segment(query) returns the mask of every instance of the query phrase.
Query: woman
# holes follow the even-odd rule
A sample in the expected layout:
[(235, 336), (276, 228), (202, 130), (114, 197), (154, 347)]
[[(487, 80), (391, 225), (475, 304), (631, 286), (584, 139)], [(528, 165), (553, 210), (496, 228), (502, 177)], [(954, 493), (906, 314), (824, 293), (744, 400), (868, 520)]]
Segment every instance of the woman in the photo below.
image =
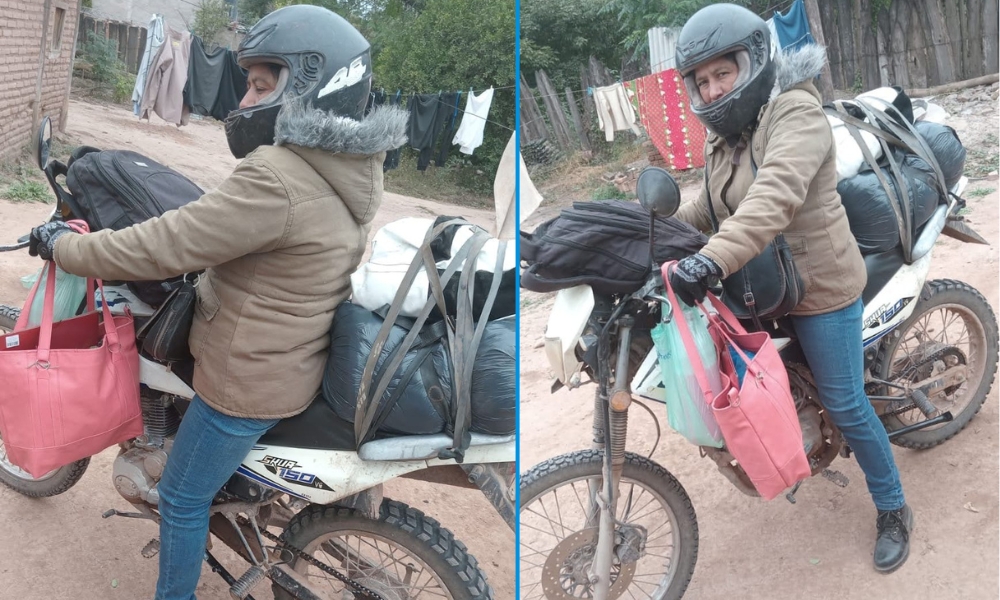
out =
[(813, 45), (772, 58), (769, 31), (764, 21), (744, 7), (716, 3), (699, 11), (685, 24), (678, 39), (676, 63), (686, 86), (693, 111), (710, 131), (705, 147), (707, 183), (699, 198), (683, 205), (676, 216), (702, 230), (711, 230), (710, 205), (721, 225), (700, 252), (679, 262), (669, 280), (680, 298), (690, 304), (704, 298), (710, 283), (734, 273), (762, 251), (778, 233), (784, 233), (805, 286), (804, 297), (791, 313), (791, 320), (815, 380), (822, 403), (856, 455), (877, 510), (874, 567), (882, 573), (900, 568), (908, 556), (913, 514), (906, 503), (887, 435), (865, 394), (862, 346), (862, 295), (867, 272), (837, 192), (835, 144), (813, 81), (825, 62), (825, 50)]
[(226, 135), (233, 155), (245, 159), (218, 188), (180, 209), (117, 232), (106, 230), (87, 235), (72, 234), (64, 223), (50, 223), (32, 231), (32, 251), (76, 275), (116, 280), (157, 280), (206, 269), (197, 286), (198, 301), (190, 337), (196, 395), (185, 414), (158, 489), (161, 517), (160, 571), (156, 600), (191, 600), (200, 575), (212, 499), (261, 436), (279, 420), (304, 411), (320, 388), (335, 307), (350, 295), (350, 278), (363, 255), (371, 222), (382, 198), (384, 153), (405, 144), (406, 111), (383, 107), (362, 118), (370, 90), (371, 64), (368, 42), (344, 19), (323, 8), (298, 4), (269, 14), (250, 31), (238, 49), (238, 62), (248, 70), (248, 89), (240, 107), (226, 120)]

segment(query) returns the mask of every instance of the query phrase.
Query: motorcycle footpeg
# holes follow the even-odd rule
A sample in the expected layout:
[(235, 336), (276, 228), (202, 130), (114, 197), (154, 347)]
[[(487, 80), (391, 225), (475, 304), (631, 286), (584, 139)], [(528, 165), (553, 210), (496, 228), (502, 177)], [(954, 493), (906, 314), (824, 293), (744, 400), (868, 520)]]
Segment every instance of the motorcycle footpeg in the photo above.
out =
[(251, 591), (267, 576), (267, 571), (259, 565), (255, 565), (249, 568), (230, 588), (230, 593), (231, 597), (237, 600), (244, 600), (249, 596)]
[(822, 476), (839, 487), (844, 488), (849, 485), (849, 478), (841, 472), (829, 469), (824, 469)]
[(141, 551), (141, 557), (148, 559), (155, 557), (158, 553), (160, 549), (160, 542), (159, 538), (154, 538), (147, 543)]
[(149, 517), (141, 513), (128, 513), (119, 511), (116, 509), (109, 509), (102, 514), (102, 518), (106, 519), (114, 516), (130, 518), (140, 518), (144, 519)]
[(785, 497), (788, 502), (794, 505), (796, 502), (795, 495), (800, 487), (803, 481), (798, 481), (794, 486), (786, 495)]
[(937, 415), (938, 410), (930, 401), (927, 395), (920, 390), (916, 389), (911, 391), (910, 396), (913, 402), (927, 418), (931, 418)]

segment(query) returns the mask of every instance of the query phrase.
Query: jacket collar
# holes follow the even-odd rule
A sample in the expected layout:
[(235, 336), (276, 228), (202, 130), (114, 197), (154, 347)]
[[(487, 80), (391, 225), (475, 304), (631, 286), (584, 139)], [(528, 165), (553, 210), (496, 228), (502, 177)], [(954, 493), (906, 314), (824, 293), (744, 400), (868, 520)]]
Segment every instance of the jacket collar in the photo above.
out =
[(338, 153), (368, 155), (389, 151), (403, 146), (407, 141), (408, 111), (394, 106), (383, 105), (375, 108), (366, 118), (360, 121), (337, 115), (331, 112), (310, 107), (296, 101), (283, 107), (276, 120), (274, 146), (292, 145)]

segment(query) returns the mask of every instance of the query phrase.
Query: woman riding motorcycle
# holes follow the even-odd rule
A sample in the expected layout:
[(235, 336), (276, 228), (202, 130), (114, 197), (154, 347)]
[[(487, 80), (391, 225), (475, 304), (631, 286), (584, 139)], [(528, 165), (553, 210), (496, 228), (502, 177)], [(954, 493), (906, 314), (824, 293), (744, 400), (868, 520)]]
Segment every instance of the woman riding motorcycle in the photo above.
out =
[(814, 378), (822, 404), (855, 453), (877, 510), (874, 567), (881, 572), (892, 572), (906, 561), (914, 519), (905, 499), (887, 435), (865, 393), (862, 336), (862, 296), (867, 272), (837, 192), (836, 156), (832, 133), (813, 82), (825, 63), (825, 50), (813, 44), (772, 57), (769, 28), (761, 18), (741, 6), (715, 3), (697, 12), (684, 26), (677, 42), (676, 65), (684, 80), (693, 111), (710, 131), (705, 147), (707, 183), (698, 198), (683, 205), (675, 216), (704, 231), (711, 231), (710, 205), (719, 222), (718, 230), (699, 253), (681, 260), (669, 279), (679, 298), (688, 303), (703, 299), (711, 282), (730, 276), (758, 254), (780, 233), (784, 234), (805, 287), (802, 301), (790, 312), (793, 326)]
[(248, 71), (248, 89), (239, 109), (226, 118), (226, 136), (233, 155), (243, 160), (221, 186), (182, 208), (120, 231), (104, 230), (80, 236), (58, 221), (34, 229), (30, 251), (75, 275), (114, 280), (159, 280), (205, 269), (197, 285), (198, 299), (189, 343), (195, 362), (193, 386), (197, 393), (183, 419), (158, 489), (161, 518), (157, 600), (193, 600), (205, 550), (211, 501), (258, 440), (276, 421), (304, 412), (320, 388), (335, 307), (350, 295), (350, 277), (364, 253), (371, 223), (382, 199), (384, 153), (404, 145), (408, 114), (399, 108), (381, 107), (364, 117), (372, 73), (369, 42), (347, 21), (325, 8), (298, 4), (275, 11), (254, 25), (238, 48), (238, 63)]

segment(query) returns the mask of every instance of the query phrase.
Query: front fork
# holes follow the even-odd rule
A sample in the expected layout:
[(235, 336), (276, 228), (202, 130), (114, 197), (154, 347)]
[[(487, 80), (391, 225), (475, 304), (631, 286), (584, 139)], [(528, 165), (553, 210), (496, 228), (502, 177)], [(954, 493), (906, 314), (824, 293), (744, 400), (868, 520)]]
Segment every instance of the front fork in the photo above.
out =
[(593, 589), (593, 600), (608, 600), (611, 583), (611, 572), (615, 546), (615, 529), (618, 489), (624, 466), (627, 431), (627, 414), (631, 399), (628, 379), (631, 335), (635, 320), (631, 317), (622, 317), (618, 323), (618, 349), (613, 390), (608, 390), (610, 378), (605, 366), (610, 364), (611, 352), (606, 335), (598, 344), (599, 364), (603, 367), (595, 400), (593, 423), (593, 448), (605, 451), (601, 482), (589, 481), (591, 504), (587, 527), (598, 529), (597, 542), (589, 576)]

